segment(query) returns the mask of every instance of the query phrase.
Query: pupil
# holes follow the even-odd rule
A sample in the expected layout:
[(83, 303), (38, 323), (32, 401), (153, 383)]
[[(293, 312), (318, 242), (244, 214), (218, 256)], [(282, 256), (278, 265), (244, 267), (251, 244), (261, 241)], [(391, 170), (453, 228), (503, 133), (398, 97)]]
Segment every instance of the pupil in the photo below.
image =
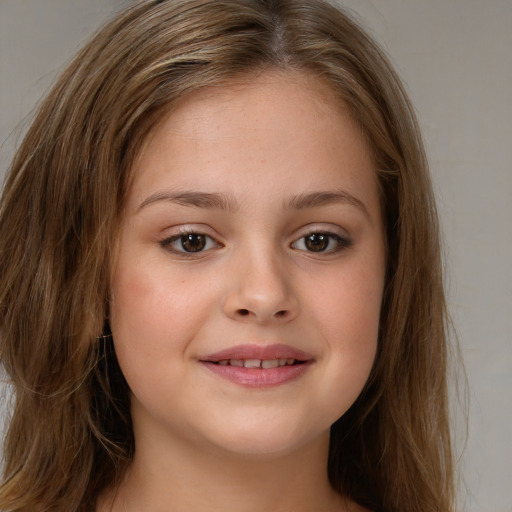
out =
[(206, 243), (206, 239), (205, 235), (197, 234), (189, 234), (181, 236), (181, 242), (184, 249), (188, 252), (198, 252), (204, 249)]
[(325, 250), (328, 246), (329, 242), (329, 236), (319, 233), (315, 233), (307, 236), (305, 242), (306, 246), (310, 251), (317, 252), (321, 252)]

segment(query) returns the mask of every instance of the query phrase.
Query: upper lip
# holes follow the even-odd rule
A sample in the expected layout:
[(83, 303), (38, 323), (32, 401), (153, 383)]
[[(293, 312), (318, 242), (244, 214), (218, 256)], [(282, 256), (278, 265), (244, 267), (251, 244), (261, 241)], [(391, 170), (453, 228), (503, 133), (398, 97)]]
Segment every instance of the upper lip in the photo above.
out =
[(242, 344), (219, 351), (200, 358), (204, 362), (218, 362), (224, 360), (229, 360), (233, 359), (238, 360), (258, 360), (293, 359), (297, 361), (311, 361), (314, 359), (312, 355), (308, 353), (288, 345), (282, 344), (261, 345), (257, 344)]

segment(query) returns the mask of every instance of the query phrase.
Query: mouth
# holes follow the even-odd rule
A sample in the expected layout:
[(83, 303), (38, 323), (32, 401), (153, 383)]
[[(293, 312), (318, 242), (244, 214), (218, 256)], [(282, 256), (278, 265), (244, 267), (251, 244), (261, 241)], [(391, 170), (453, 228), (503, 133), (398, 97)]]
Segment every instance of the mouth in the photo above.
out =
[(212, 364), (217, 364), (221, 366), (229, 366), (249, 368), (258, 368), (265, 369), (276, 368), (286, 366), (292, 366), (298, 364), (303, 364), (307, 361), (302, 361), (291, 358), (281, 358), (277, 359), (263, 359), (265, 360), (257, 359), (224, 359)]
[(304, 374), (315, 360), (312, 355), (287, 345), (264, 345), (249, 344), (232, 347), (207, 356), (198, 360), (208, 369), (221, 378), (246, 387), (261, 388), (280, 385), (295, 380)]

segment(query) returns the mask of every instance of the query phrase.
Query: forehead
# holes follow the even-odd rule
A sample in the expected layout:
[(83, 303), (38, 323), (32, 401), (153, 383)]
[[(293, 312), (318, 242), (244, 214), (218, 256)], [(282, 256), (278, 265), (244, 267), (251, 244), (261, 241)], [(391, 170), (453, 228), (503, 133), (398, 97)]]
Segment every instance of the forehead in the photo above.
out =
[[(138, 154), (138, 160), (155, 150), (165, 133), (172, 136), (204, 137), (208, 139), (220, 135), (221, 126), (235, 126), (256, 128), (256, 123), (264, 117), (269, 129), (273, 128), (277, 131), (288, 122), (290, 115), (294, 115), (308, 122), (312, 119), (323, 118), (326, 123), (336, 117), (342, 117), (344, 122), (359, 130), (359, 126), (354, 120), (348, 107), (334, 90), (332, 86), (309, 71), (295, 70), (261, 70), (248, 73), (244, 73), (216, 85), (203, 87), (174, 100), (145, 139), (144, 143)], [(243, 118), (232, 115), (236, 111), (245, 110), (249, 116)], [(284, 107), (278, 111), (281, 117), (271, 115), (276, 106)], [(198, 129), (200, 125), (206, 130), (202, 134)], [(205, 123), (209, 118), (210, 124)], [(278, 93), (285, 91), (284, 95)]]
[(301, 72), (265, 72), (214, 87), (205, 88), (185, 96), (174, 104), (172, 110), (149, 136), (134, 166), (134, 173), (130, 196), (140, 196), (151, 188), (168, 188), (178, 183), (188, 189), (197, 188), (199, 180), (202, 188), (214, 191), (217, 187), (225, 188), (242, 174), (280, 181), (287, 179), (291, 185), (299, 184), (307, 187), (309, 181), (315, 181), (315, 186), (330, 188), (334, 185), (329, 179), (343, 171), (353, 182), (368, 181), (369, 175), (374, 178), (373, 165), (369, 149), (361, 130), (346, 107), (329, 87), (315, 77)]

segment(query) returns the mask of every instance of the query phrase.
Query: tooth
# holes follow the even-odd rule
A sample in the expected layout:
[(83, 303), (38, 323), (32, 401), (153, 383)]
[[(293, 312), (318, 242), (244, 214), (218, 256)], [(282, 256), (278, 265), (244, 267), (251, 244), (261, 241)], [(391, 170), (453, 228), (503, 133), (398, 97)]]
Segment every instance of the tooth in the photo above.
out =
[(279, 359), (278, 360), (278, 364), (279, 366), (283, 366), (286, 365), (287, 360), (285, 359), (287, 358), (281, 358)]
[(243, 360), (231, 359), (229, 362), (231, 366), (239, 367), (243, 367), (244, 366), (244, 362)]
[(261, 366), (261, 360), (257, 359), (249, 359), (244, 361), (243, 366), (245, 366), (247, 368), (260, 368)]
[(266, 369), (269, 368), (275, 368), (279, 366), (279, 362), (278, 359), (273, 359), (275, 360), (263, 360), (261, 363), (261, 367)]
[(218, 364), (222, 366), (227, 366), (229, 361), (227, 360), (221, 360), (217, 362), (219, 363)]
[(288, 358), (286, 361), (286, 365), (293, 365), (295, 363), (295, 359), (291, 358)]

